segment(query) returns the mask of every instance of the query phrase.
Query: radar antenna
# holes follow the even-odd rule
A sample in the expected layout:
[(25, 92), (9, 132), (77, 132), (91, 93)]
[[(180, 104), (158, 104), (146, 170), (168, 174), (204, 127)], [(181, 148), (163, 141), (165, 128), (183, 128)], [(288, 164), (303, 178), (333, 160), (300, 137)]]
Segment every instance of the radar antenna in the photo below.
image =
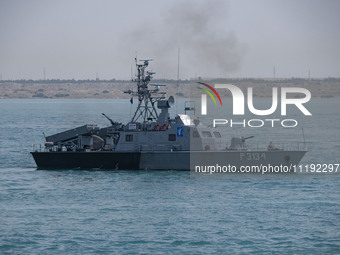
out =
[(153, 59), (139, 60), (144, 63), (140, 64), (138, 62), (136, 57), (135, 59), (137, 71), (136, 79), (133, 81), (137, 83), (137, 91), (129, 90), (123, 92), (127, 93), (138, 98), (138, 105), (136, 110), (132, 118), (131, 122), (140, 122), (145, 123), (151, 120), (158, 120), (158, 114), (155, 107), (155, 102), (165, 98), (165, 92), (159, 92), (159, 88), (158, 86), (153, 90), (148, 88), (149, 83), (153, 77), (152, 76), (156, 72), (147, 71), (145, 70), (149, 63)]

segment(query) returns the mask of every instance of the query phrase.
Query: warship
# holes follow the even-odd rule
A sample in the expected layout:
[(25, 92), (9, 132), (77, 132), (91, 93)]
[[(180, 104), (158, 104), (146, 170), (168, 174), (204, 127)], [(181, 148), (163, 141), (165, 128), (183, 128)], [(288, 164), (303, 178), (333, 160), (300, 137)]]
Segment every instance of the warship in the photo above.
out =
[(139, 60), (135, 59), (137, 72), (135, 80), (138, 89), (123, 91), (138, 99), (138, 105), (130, 122), (124, 124), (113, 120), (106, 115), (102, 113), (111, 123), (108, 127), (101, 128), (96, 125), (88, 124), (45, 137), (45, 143), (35, 147), (31, 153), (39, 169), (83, 169), (150, 170), (194, 170), (199, 166), (231, 166), (236, 169), (246, 166), (287, 166), (298, 165), (307, 150), (293, 150), (277, 149), (271, 143), (266, 149), (258, 150), (252, 150), (247, 147), (246, 140), (254, 137), (233, 137), (226, 139), (218, 129), (205, 125), (194, 115), (186, 112), (194, 109), (190, 105), (186, 105), (184, 113), (171, 118), (168, 109), (173, 106), (175, 102), (173, 95), (167, 98), (166, 93), (161, 91), (163, 85), (150, 83), (155, 73), (146, 70), (150, 60)]

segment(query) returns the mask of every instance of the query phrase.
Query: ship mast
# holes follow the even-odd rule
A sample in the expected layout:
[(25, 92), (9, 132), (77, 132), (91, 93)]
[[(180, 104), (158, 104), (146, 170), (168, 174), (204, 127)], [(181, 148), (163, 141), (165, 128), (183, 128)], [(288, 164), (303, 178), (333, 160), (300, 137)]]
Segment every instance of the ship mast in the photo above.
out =
[(141, 60), (144, 63), (139, 65), (136, 57), (135, 59), (137, 71), (137, 78), (134, 80), (137, 84), (137, 92), (130, 90), (124, 92), (132, 95), (138, 97), (138, 105), (136, 110), (132, 118), (131, 122), (137, 122), (146, 123), (150, 121), (154, 121), (158, 119), (158, 114), (155, 108), (155, 102), (165, 98), (165, 92), (159, 92), (158, 86), (153, 90), (149, 90), (148, 86), (152, 78), (152, 75), (156, 73), (149, 71), (145, 70), (149, 63), (153, 59)]

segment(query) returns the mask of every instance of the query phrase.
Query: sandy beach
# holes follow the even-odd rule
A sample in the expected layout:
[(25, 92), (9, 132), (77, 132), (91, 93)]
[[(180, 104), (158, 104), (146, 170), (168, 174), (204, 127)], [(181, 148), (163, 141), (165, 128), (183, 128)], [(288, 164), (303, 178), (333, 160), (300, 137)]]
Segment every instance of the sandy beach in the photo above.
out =
[[(92, 98), (129, 98), (129, 94), (124, 94), (124, 90), (135, 89), (135, 83), (131, 81), (61, 81), (55, 81), (51, 80), (43, 81), (0, 81), (0, 98)], [(254, 97), (272, 97), (272, 87), (300, 87), (308, 89), (311, 93), (312, 97), (327, 98), (340, 98), (340, 79), (336, 78), (318, 79), (293, 79), (209, 79), (180, 81), (179, 86), (177, 86), (177, 81), (173, 80), (156, 80), (152, 83), (168, 85), (160, 89), (171, 95), (176, 95), (180, 98), (191, 97), (195, 97), (200, 95), (201, 91), (198, 90), (193, 92), (192, 88), (198, 86), (198, 81), (204, 82), (212, 85), (217, 83), (222, 84), (234, 84), (243, 90), (246, 96), (247, 87), (252, 87), (254, 92)], [(229, 92), (225, 90), (220, 92), (221, 96), (230, 96)]]

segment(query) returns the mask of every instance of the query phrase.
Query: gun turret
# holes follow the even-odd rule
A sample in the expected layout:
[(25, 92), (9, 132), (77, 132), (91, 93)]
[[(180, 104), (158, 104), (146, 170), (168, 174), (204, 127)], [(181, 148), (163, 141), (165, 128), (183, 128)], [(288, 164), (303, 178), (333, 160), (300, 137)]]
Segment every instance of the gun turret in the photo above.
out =
[(113, 121), (113, 120), (103, 113), (101, 114), (108, 119), (112, 125), (114, 125), (118, 123)]

